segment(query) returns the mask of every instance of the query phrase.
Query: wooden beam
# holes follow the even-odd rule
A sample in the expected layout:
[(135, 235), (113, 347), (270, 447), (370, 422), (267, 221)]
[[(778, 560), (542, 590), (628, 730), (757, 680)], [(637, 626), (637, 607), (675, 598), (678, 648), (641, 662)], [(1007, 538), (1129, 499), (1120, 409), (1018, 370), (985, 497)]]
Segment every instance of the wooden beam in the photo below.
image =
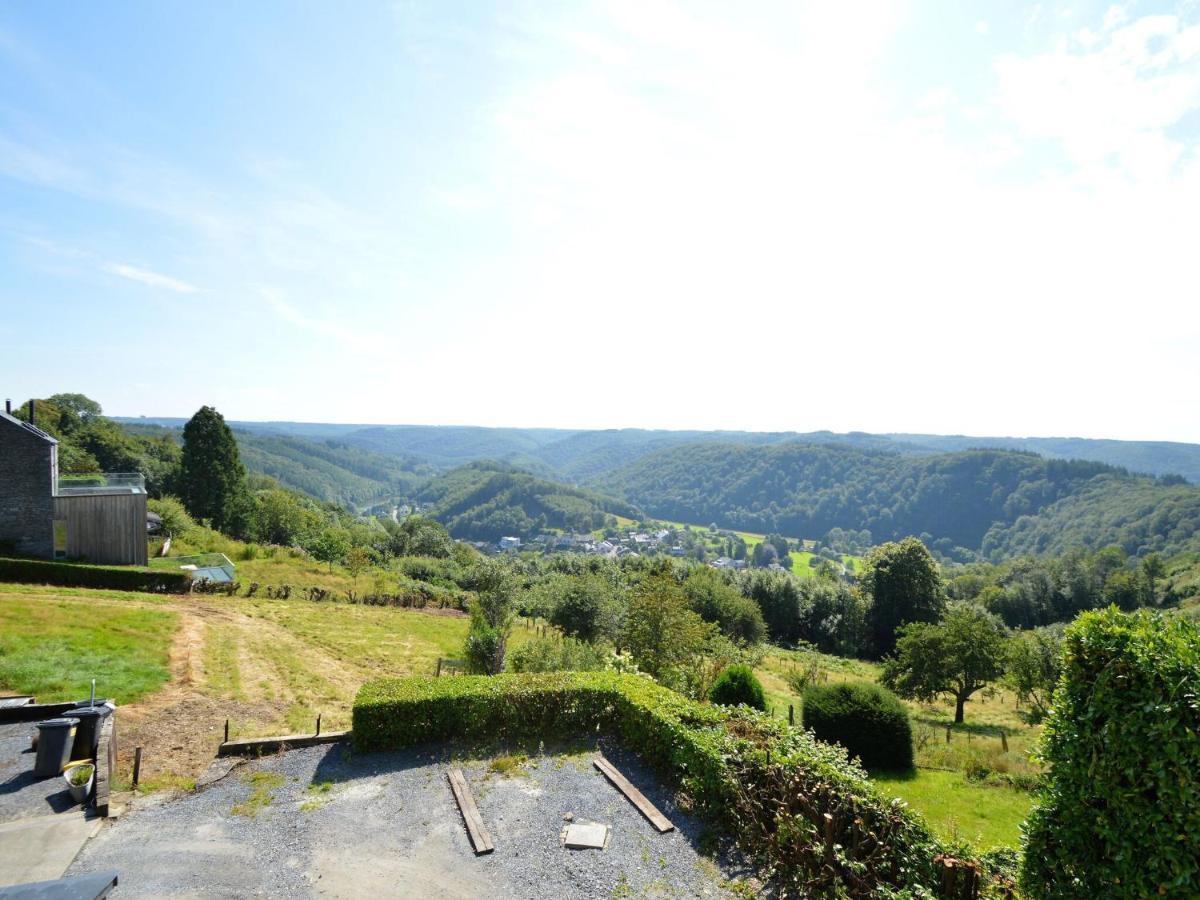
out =
[(218, 746), (217, 757), (238, 756), (257, 756), (286, 749), (296, 749), (334, 743), (351, 738), (351, 731), (335, 731), (318, 734), (302, 734), (242, 739), (227, 741)]
[(453, 769), (447, 774), (454, 796), (464, 820), (475, 854), (480, 855), (493, 852), (494, 848), (490, 837), (484, 825), (480, 814), (461, 770)]
[(594, 760), (595, 767), (619, 790), (623, 793), (626, 797), (660, 833), (674, 831), (674, 825), (634, 786), (606, 759), (599, 757)]

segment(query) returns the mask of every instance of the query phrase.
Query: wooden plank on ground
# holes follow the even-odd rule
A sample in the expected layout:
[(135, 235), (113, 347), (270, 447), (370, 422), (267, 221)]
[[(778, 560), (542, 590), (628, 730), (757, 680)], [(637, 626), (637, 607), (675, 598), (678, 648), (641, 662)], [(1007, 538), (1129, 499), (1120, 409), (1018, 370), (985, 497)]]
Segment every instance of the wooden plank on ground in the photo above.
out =
[(491, 853), (494, 849), (491, 839), (484, 825), (480, 814), (461, 770), (455, 769), (449, 771), (448, 776), (451, 787), (467, 828), (468, 834), (476, 855)]
[(619, 790), (627, 797), (630, 801), (661, 834), (674, 830), (674, 825), (634, 786), (606, 759), (599, 757), (594, 760), (595, 767)]

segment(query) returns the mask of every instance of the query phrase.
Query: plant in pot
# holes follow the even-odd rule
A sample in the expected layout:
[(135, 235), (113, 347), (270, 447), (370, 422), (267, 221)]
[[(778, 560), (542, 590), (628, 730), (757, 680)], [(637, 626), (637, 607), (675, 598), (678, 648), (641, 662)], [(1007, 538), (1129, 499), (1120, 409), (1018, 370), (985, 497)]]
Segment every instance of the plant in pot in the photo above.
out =
[(83, 803), (90, 793), (94, 781), (95, 766), (90, 763), (82, 763), (71, 766), (63, 772), (63, 776), (73, 800), (78, 803)]

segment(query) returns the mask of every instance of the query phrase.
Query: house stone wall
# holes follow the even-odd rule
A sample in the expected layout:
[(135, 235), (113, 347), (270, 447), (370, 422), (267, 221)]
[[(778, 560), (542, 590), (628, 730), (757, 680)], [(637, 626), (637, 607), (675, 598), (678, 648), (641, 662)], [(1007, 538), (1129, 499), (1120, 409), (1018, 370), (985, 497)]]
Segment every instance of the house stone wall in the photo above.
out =
[(17, 420), (7, 416), (0, 409), (0, 553), (7, 549), (25, 555), (51, 558), (53, 554), (54, 478), (57, 446), (54, 441), (30, 430)]

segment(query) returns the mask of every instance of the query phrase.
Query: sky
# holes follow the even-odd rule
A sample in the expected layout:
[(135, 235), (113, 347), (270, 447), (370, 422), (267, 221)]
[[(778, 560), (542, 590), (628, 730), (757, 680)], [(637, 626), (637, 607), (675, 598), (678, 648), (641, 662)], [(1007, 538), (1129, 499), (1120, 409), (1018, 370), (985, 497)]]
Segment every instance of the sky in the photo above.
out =
[(0, 2), (0, 394), (15, 400), (77, 390), (98, 400), (109, 415), (188, 416), (204, 403), (237, 420), (1047, 435), (1200, 441), (1200, 3), (767, 2), (425, 3), (128, 2), (68, 3)]

